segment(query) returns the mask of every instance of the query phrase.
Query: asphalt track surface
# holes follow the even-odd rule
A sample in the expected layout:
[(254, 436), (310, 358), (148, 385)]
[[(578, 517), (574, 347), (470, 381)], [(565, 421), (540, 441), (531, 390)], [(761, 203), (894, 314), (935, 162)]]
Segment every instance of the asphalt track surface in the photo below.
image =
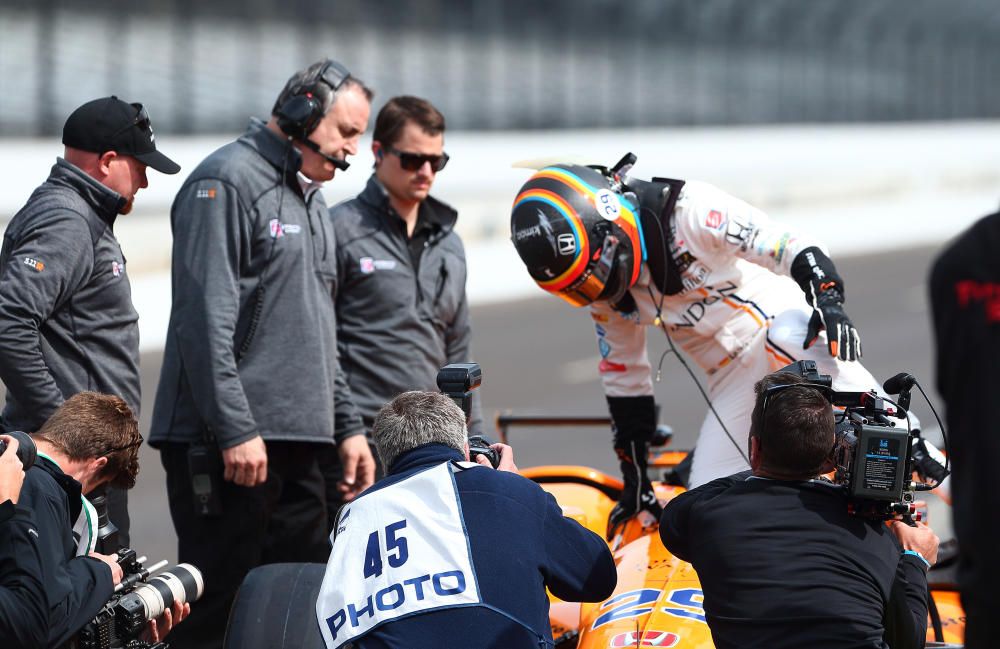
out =
[[(475, 359), (483, 368), (482, 400), (488, 428), (496, 411), (535, 414), (606, 415), (606, 406), (597, 375), (598, 351), (591, 321), (586, 311), (572, 308), (539, 292), (539, 297), (472, 308)], [(931, 247), (837, 260), (847, 288), (846, 310), (861, 333), (865, 364), (880, 381), (902, 370), (916, 375), (941, 411), (933, 384), (933, 355), (930, 320), (927, 305), (926, 277), (935, 252)], [(515, 429), (510, 433), (516, 461), (522, 467), (544, 464), (583, 464), (616, 474), (618, 469), (611, 449), (611, 436), (608, 428)], [(176, 562), (176, 539), (168, 512), (163, 471), (156, 451), (144, 446), (140, 456), (141, 470), (136, 487), (130, 493), (133, 547), (153, 561), (164, 558)], [(697, 389), (675, 358), (665, 358), (661, 380), (656, 386), (657, 401), (661, 406), (661, 420), (675, 428), (674, 448), (691, 448), (707, 408)], [(143, 404), (141, 429), (147, 432), (162, 358), (160, 353), (142, 355)], [(933, 418), (919, 394), (914, 394), (913, 405), (927, 429), (934, 428)], [(654, 366), (666, 345), (661, 336), (650, 330), (649, 351)], [(944, 536), (950, 536), (950, 521), (932, 508), (931, 522)]]

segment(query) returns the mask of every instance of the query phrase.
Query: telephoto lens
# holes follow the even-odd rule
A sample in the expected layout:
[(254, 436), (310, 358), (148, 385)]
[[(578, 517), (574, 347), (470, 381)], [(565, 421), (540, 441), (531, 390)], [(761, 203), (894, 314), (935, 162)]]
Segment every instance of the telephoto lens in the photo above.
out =
[(121, 597), (116, 607), (119, 618), (119, 623), (131, 628), (138, 629), (150, 620), (156, 619), (175, 602), (188, 603), (196, 601), (203, 594), (204, 588), (203, 578), (199, 569), (187, 563), (181, 563), (168, 570), (163, 571), (137, 587), (131, 592)]

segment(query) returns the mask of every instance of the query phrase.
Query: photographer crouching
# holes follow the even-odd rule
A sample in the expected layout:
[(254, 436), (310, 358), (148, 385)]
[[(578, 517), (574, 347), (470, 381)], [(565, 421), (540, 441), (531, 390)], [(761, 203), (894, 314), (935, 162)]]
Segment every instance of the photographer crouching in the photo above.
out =
[(340, 510), (334, 532), (333, 547), (317, 605), (318, 621), (328, 649), (350, 645), (356, 648), (423, 647), (475, 649), (491, 647), (532, 648), (552, 646), (546, 590), (567, 601), (599, 601), (611, 595), (617, 580), (614, 561), (603, 539), (564, 515), (554, 498), (531, 481), (517, 474), (511, 447), (497, 443), (482, 451), (495, 451), (496, 471), (485, 455), (478, 455), (470, 463), (465, 414), (450, 397), (431, 392), (406, 392), (379, 410), (371, 434), (387, 476)]
[(835, 422), (830, 392), (795, 374), (778, 371), (757, 382), (749, 439), (750, 471), (718, 479), (672, 499), (665, 507), (660, 526), (661, 540), (674, 555), (693, 564), (701, 580), (707, 621), (718, 649), (754, 647), (782, 648), (861, 647), (901, 649), (924, 646), (927, 622), (927, 569), (937, 560), (938, 538), (926, 525), (851, 516), (846, 491), (818, 477), (834, 469)]
[(23, 459), (27, 449), (21, 448), (21, 442), (33, 449), (31, 442), (22, 432), (12, 435), (0, 435), (0, 647), (17, 647), (27, 649), (45, 646), (46, 633), (45, 629), (47, 608), (41, 577), (41, 557), (32, 536), (36, 533), (33, 512), (19, 501), (26, 470), (34, 460), (33, 452), (28, 459)]
[[(47, 604), (46, 619), (47, 647), (60, 647), (66, 644), (97, 615), (112, 596), (124, 573), (116, 557), (93, 552), (97, 541), (97, 513), (85, 495), (106, 484), (128, 489), (134, 486), (138, 470), (138, 450), (142, 441), (134, 415), (125, 402), (118, 397), (90, 392), (81, 392), (67, 399), (33, 436), (38, 452), (34, 466), (26, 472), (18, 505), (31, 510), (35, 518), (35, 542), (41, 558), (41, 577)], [(145, 632), (147, 641), (156, 642), (189, 612), (189, 605), (175, 602), (173, 608), (167, 608), (159, 619), (151, 620)]]

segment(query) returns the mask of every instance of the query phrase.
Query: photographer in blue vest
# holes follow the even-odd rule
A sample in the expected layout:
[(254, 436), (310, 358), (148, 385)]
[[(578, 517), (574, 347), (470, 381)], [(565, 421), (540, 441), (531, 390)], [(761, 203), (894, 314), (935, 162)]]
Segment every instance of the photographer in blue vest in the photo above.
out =
[(483, 455), (470, 463), (465, 414), (447, 395), (431, 392), (404, 392), (382, 408), (374, 421), (372, 438), (387, 475), (339, 512), (333, 534), (333, 547), (317, 605), (318, 620), (328, 649), (352, 643), (355, 648), (426, 647), (475, 649), (479, 647), (552, 647), (547, 590), (567, 601), (601, 601), (612, 594), (617, 578), (614, 560), (602, 538), (565, 516), (554, 498), (533, 482), (517, 474), (511, 447), (497, 443), (491, 447), (500, 456), (496, 471)]

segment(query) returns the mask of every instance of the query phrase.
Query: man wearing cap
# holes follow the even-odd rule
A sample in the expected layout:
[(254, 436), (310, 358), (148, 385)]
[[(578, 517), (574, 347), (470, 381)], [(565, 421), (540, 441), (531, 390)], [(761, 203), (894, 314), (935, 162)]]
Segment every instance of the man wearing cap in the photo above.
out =
[[(125, 259), (113, 230), (117, 215), (130, 213), (137, 192), (147, 186), (146, 166), (167, 174), (177, 174), (179, 166), (156, 149), (149, 117), (140, 103), (130, 104), (113, 96), (88, 102), (71, 113), (63, 128), (64, 157), (58, 158), (47, 180), (33, 192), (25, 206), (10, 220), (0, 253), (0, 376), (7, 389), (2, 425), (7, 430), (36, 431), (66, 398), (86, 389), (120, 396), (135, 413), (140, 404), (140, 386), (137, 314), (133, 306)], [(128, 543), (128, 518), (124, 491), (109, 493), (112, 521), (121, 529), (123, 542)]]

